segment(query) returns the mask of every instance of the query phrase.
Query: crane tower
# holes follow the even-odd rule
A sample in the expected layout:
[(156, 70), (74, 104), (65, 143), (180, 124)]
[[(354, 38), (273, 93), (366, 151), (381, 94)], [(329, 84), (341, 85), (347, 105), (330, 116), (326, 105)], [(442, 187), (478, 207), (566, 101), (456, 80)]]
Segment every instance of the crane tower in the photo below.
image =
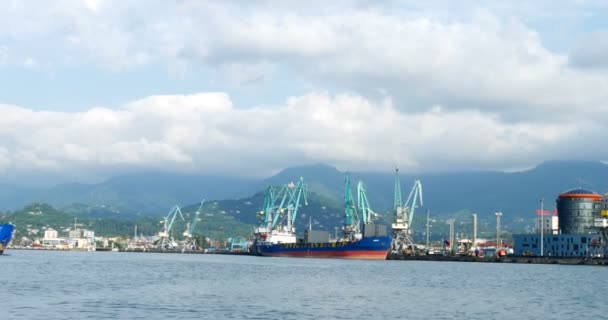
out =
[(200, 216), (203, 205), (206, 200), (202, 200), (198, 209), (194, 214), (191, 222), (188, 222), (186, 229), (183, 234), (185, 240), (184, 245), (184, 249), (191, 250), (196, 250), (197, 246), (196, 240), (193, 236), (193, 234), (196, 229), (197, 224), (200, 220)]
[[(259, 242), (282, 243), (296, 243), (296, 237), (295, 224), (301, 201), (303, 198), (304, 205), (307, 205), (306, 194), (307, 196), (307, 186), (304, 182), (304, 178), (300, 177), (297, 183), (291, 182), (278, 188), (268, 187), (262, 210), (258, 214), (260, 221), (259, 226), (254, 229), (255, 239), (255, 243)], [(252, 247), (256, 250), (256, 244)]]
[(354, 201), (350, 185), (350, 176), (351, 175), (347, 174), (345, 180), (344, 206), (345, 210), (344, 214), (343, 237), (347, 240), (352, 240), (361, 235), (360, 222), (359, 217), (357, 213), (357, 208)]
[(161, 222), (163, 226), (162, 230), (158, 234), (159, 239), (156, 246), (160, 249), (172, 249), (176, 247), (175, 242), (173, 238), (173, 226), (175, 221), (178, 216), (183, 220), (184, 220), (181, 210), (179, 206), (175, 205), (171, 210), (167, 216)]
[(412, 188), (405, 204), (402, 203), (400, 182), (398, 168), (395, 171), (394, 215), (394, 218), (392, 226), (392, 239), (391, 252), (395, 254), (414, 254), (416, 248), (412, 236), (413, 232), (411, 227), (416, 207), (423, 205), (422, 194), (422, 186), (420, 180), (415, 180), (414, 186)]

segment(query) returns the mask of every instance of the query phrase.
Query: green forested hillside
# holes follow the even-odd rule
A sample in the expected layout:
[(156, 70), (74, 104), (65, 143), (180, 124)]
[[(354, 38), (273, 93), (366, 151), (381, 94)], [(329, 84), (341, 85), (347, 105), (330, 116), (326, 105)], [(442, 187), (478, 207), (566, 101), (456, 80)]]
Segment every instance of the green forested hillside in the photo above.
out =
[[(247, 179), (152, 172), (119, 176), (97, 184), (65, 184), (43, 189), (34, 189), (5, 185), (0, 186), (0, 210), (20, 208), (34, 201), (48, 203), (64, 209), (77, 203), (93, 208), (89, 216), (105, 216), (106, 212), (113, 216), (127, 216), (150, 215), (161, 217), (173, 204), (186, 205), (195, 203), (204, 198), (217, 200), (245, 198), (271, 185), (284, 184), (303, 176), (312, 191), (341, 204), (343, 193), (344, 173), (329, 165), (313, 165), (288, 168), (267, 179)], [(503, 211), (506, 226), (517, 220), (532, 218), (540, 198), (545, 197), (547, 206), (551, 207), (551, 202), (559, 193), (571, 188), (582, 187), (602, 193), (608, 192), (608, 166), (602, 162), (582, 161), (549, 161), (529, 170), (517, 172), (476, 171), (439, 173), (401, 174), (403, 194), (406, 198), (415, 178), (422, 180), (425, 208), (437, 215), (448, 217), (459, 210), (469, 210), (478, 213), (480, 217), (492, 218), (495, 211)], [(363, 180), (366, 184), (370, 201), (376, 210), (385, 211), (392, 209), (394, 175), (388, 167), (385, 172), (351, 172), (351, 181)]]
[[(11, 189), (10, 185), (0, 188), (0, 202), (6, 207), (7, 203), (37, 201), (40, 197), (61, 211), (37, 216), (32, 208), (19, 209), (13, 220), (25, 219), (30, 224), (38, 226), (51, 222), (61, 227), (72, 224), (73, 217), (78, 217), (80, 222), (97, 227), (99, 234), (131, 234), (135, 224), (149, 235), (160, 230), (159, 220), (166, 215), (174, 204), (182, 205), (187, 216), (200, 198), (217, 199), (206, 204), (199, 231), (218, 236), (227, 236), (231, 233), (247, 236), (257, 222), (255, 213), (261, 208), (264, 196), (260, 191), (271, 185), (278, 185), (297, 180), (301, 175), (309, 186), (309, 204), (302, 207), (295, 225), (300, 232), (307, 226), (310, 217), (314, 228), (331, 230), (341, 223), (342, 214), (344, 173), (326, 164), (289, 168), (267, 179), (253, 180), (204, 176), (173, 175), (166, 173), (133, 174), (114, 178), (96, 185), (63, 185), (44, 190)], [(418, 237), (426, 230), (425, 212), (430, 209), (432, 218), (438, 221), (433, 226), (433, 234), (447, 233), (446, 219), (457, 217), (457, 232), (468, 232), (472, 213), (478, 214), (480, 228), (492, 230), (496, 211), (503, 211), (502, 225), (504, 230), (515, 232), (527, 231), (533, 225), (534, 213), (541, 197), (545, 197), (545, 206), (550, 209), (559, 193), (574, 187), (583, 187), (602, 193), (608, 192), (608, 165), (599, 162), (583, 161), (551, 161), (526, 171), (516, 172), (468, 172), (423, 174), (417, 175), (403, 174), (401, 178), (404, 201), (415, 178), (422, 180), (425, 207), (419, 208), (413, 223)], [(373, 208), (382, 214), (385, 222), (390, 222), (393, 197), (394, 175), (389, 171), (382, 173), (351, 173), (351, 181), (363, 180), (367, 184), (368, 198)]]
[[(45, 229), (52, 228), (60, 232), (62, 236), (67, 235), (67, 230), (73, 229), (75, 225), (79, 228), (84, 228), (95, 231), (97, 236), (120, 236), (129, 237), (134, 234), (136, 225), (138, 235), (151, 236), (157, 234), (162, 228), (162, 217), (148, 216), (113, 216), (108, 212), (99, 212), (101, 208), (89, 207), (82, 205), (72, 206), (67, 210), (58, 209), (44, 203), (33, 203), (15, 211), (0, 213), (0, 223), (13, 223), (16, 227), (16, 238), (26, 237), (31, 238), (42, 237)], [(235, 236), (250, 237), (254, 226), (244, 223), (230, 214), (222, 207), (220, 202), (208, 202), (203, 207), (192, 232), (194, 236), (201, 235), (215, 239), (220, 239)], [(195, 204), (181, 208), (183, 219), (179, 215), (174, 222), (174, 236), (180, 239), (188, 224), (194, 222), (199, 205)]]
[[(105, 236), (124, 236), (132, 234), (134, 229), (134, 225), (137, 224), (141, 231), (150, 234), (156, 230), (157, 218), (143, 217), (136, 220), (127, 220), (108, 217), (85, 217), (63, 210), (57, 209), (45, 203), (33, 203), (21, 209), (11, 212), (7, 212), (0, 214), (0, 222), (5, 223), (13, 223), (16, 227), (16, 237), (42, 237), (45, 229), (52, 228), (60, 232), (65, 232), (65, 230), (73, 229), (75, 224), (80, 228), (84, 228), (96, 231), (96, 235)], [(38, 229), (38, 233), (34, 232)]]
[[(151, 236), (161, 230), (163, 217), (167, 215), (172, 208), (167, 208), (166, 213), (160, 216), (140, 215), (122, 215), (115, 208), (108, 206), (89, 206), (82, 204), (71, 205), (64, 209), (58, 209), (48, 204), (42, 203), (32, 203), (19, 210), (0, 214), (0, 222), (16, 224), (17, 230), (17, 236), (41, 237), (45, 228), (52, 228), (64, 233), (73, 228), (75, 223), (80, 227), (93, 230), (100, 236), (132, 236), (137, 225), (138, 235)], [(205, 201), (198, 216), (199, 204), (193, 204), (181, 207), (181, 216), (177, 215), (173, 225), (174, 235), (179, 238), (188, 226), (195, 224), (193, 234), (206, 236), (215, 239), (223, 239), (234, 236), (252, 237), (254, 226), (258, 224), (257, 212), (261, 209), (265, 194), (257, 193), (250, 197), (237, 200)], [(342, 217), (343, 211), (335, 200), (327, 198), (311, 193), (306, 204), (303, 200), (296, 222), (296, 228), (300, 233), (307, 227), (310, 220), (314, 229), (323, 229), (331, 231), (342, 223)], [(32, 230), (38, 230), (38, 234), (32, 234)]]

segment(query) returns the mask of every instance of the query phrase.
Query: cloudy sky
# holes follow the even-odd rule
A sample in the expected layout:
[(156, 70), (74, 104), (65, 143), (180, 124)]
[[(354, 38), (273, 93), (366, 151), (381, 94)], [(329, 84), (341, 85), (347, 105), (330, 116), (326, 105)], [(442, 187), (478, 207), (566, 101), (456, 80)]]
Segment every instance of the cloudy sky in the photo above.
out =
[(608, 1), (598, 1), (328, 1), (156, 1), (94, 0), (38, 1), (8, 0), (0, 2), (0, 178), (7, 179), (30, 173), (43, 173), (61, 180), (97, 179), (131, 170), (171, 170), (186, 172), (263, 176), (289, 166), (323, 162), (348, 170), (390, 171), (396, 165), (408, 173), (480, 169), (511, 170), (531, 167), (547, 159), (608, 160), (604, 139), (608, 134)]

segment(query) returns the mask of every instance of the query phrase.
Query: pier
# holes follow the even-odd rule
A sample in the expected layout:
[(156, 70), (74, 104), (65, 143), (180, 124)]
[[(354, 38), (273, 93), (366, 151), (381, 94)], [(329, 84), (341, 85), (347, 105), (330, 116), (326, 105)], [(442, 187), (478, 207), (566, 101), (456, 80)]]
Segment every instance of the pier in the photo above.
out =
[(549, 264), (572, 265), (599, 265), (608, 266), (608, 259), (604, 258), (576, 257), (529, 257), (517, 256), (495, 257), (456, 256), (428, 255), (410, 255), (388, 255), (387, 260), (427, 261), (452, 262), (469, 262), (492, 263), (509, 263), (532, 264)]

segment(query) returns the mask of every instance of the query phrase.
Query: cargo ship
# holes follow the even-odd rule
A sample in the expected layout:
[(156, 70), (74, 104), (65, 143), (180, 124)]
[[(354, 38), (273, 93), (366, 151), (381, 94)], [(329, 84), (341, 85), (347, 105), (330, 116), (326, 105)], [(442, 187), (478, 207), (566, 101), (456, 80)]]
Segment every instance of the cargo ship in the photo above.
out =
[(14, 228), (14, 226), (10, 224), (0, 224), (0, 255), (4, 253), (5, 248), (7, 248), (11, 240)]
[[(355, 207), (350, 188), (350, 180), (347, 174), (345, 185), (345, 210), (344, 221), (341, 238), (330, 240), (330, 232), (318, 230), (312, 230), (312, 223), (309, 221), (309, 228), (305, 232), (303, 238), (297, 239), (294, 226), (301, 195), (307, 193), (302, 177), (296, 186), (292, 183), (278, 192), (269, 189), (263, 210), (260, 212), (263, 220), (255, 233), (256, 237), (250, 250), (252, 254), (264, 256), (283, 257), (330, 258), (376, 260), (386, 260), (392, 238), (387, 235), (387, 226), (375, 224), (371, 221), (374, 214), (369, 208), (362, 183), (358, 183), (359, 200), (358, 207)], [(272, 204), (280, 200), (281, 205), (276, 206)], [(286, 225), (276, 222), (285, 221)]]
[(275, 243), (264, 241), (255, 241), (253, 250), (256, 254), (264, 256), (283, 257), (331, 258), (374, 260), (385, 260), (391, 243), (391, 237), (387, 236), (369, 236), (356, 240), (339, 239), (335, 241), (319, 242), (310, 242), (303, 240), (299, 240), (292, 243)]

